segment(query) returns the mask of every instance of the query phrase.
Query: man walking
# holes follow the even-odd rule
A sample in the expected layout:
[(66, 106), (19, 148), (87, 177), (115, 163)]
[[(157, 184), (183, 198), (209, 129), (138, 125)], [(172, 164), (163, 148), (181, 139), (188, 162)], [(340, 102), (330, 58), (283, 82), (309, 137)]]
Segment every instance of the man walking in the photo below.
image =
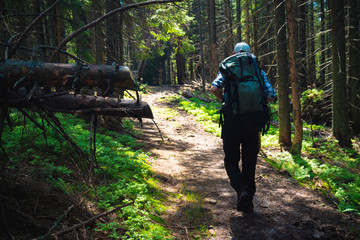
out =
[[(237, 210), (246, 213), (251, 213), (254, 211), (253, 198), (256, 191), (255, 180), (255, 171), (259, 149), (259, 132), (264, 126), (263, 119), (266, 102), (276, 98), (275, 91), (267, 79), (266, 73), (259, 68), (256, 56), (250, 53), (250, 47), (247, 43), (241, 42), (234, 47), (233, 55), (223, 61), (220, 67), (220, 71), (215, 79), (212, 83), (211, 91), (219, 100), (223, 102), (223, 110), (224, 120), (222, 124), (222, 130), (223, 148), (225, 155), (224, 161), (227, 174), (230, 180), (231, 185), (237, 193)], [(240, 158), (241, 153), (242, 167), (241, 171), (239, 166)], [(221, 89), (225, 87), (224, 95)], [(262, 98), (258, 102), (256, 98)]]

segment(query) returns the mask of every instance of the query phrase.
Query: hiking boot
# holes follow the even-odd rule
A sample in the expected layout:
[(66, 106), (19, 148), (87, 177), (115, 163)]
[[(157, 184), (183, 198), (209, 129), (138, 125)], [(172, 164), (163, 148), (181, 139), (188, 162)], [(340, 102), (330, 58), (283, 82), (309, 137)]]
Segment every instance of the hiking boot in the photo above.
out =
[(250, 200), (247, 205), (243, 211), (243, 213), (249, 214), (254, 212), (254, 206), (252, 201)]
[(254, 206), (252, 202), (252, 200), (248, 193), (245, 191), (244, 191), (239, 194), (238, 193), (237, 206), (237, 211), (240, 211), (246, 213), (250, 213), (254, 212)]

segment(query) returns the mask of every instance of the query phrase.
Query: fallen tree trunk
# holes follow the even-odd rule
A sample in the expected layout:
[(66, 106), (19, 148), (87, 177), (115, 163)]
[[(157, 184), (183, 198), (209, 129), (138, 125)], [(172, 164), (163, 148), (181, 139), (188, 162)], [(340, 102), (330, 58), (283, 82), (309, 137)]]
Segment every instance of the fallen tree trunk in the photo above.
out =
[(146, 102), (140, 101), (140, 102), (133, 100), (121, 100), (117, 98), (100, 97), (76, 94), (60, 93), (56, 92), (47, 94), (39, 94), (33, 97), (31, 104), (27, 99), (27, 95), (23, 94), (19, 95), (11, 91), (8, 95), (7, 101), (0, 104), (5, 104), (9, 107), (24, 108), (31, 108), (34, 103), (38, 108), (53, 112), (60, 112), (65, 113), (90, 115), (95, 113), (99, 115), (109, 115), (123, 117), (146, 118), (154, 119), (150, 106)]
[(132, 74), (127, 66), (102, 65), (80, 65), (72, 64), (50, 63), (45, 63), (29, 61), (15, 60), (6, 60), (0, 62), (0, 77), (2, 78), (0, 84), (8, 88), (15, 88), (23, 86), (30, 88), (36, 83), (41, 87), (49, 88), (62, 86), (68, 89), (73, 88), (80, 88), (85, 86), (94, 87), (99, 87), (102, 89), (106, 89), (110, 87), (133, 90), (137, 90), (139, 89), (133, 78)]

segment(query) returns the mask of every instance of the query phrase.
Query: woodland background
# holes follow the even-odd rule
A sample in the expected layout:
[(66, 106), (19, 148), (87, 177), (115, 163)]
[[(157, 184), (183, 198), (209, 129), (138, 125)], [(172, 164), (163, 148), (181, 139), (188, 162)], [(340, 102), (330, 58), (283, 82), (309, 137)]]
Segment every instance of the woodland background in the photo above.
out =
[[(235, 43), (242, 41), (249, 43), (278, 94), (274, 124), (279, 127), (278, 135), (268, 141), (278, 141), (282, 148), (294, 154), (300, 181), (320, 185), (325, 193), (340, 199), (339, 209), (359, 213), (359, 174), (358, 136), (360, 132), (360, 103), (358, 94), (360, 74), (360, 33), (359, 0), (277, 0), (269, 1), (257, 0), (131, 1), (111, 0), (101, 1), (79, 0), (42, 1), (38, 0), (1, 0), (0, 8), (0, 80), (6, 79), (6, 73), (2, 72), (2, 63), (7, 59), (51, 63), (66, 63), (128, 66), (142, 89), (148, 85), (185, 85), (201, 91), (193, 96), (207, 93), (211, 83), (217, 74), (220, 61), (231, 54)], [(51, 182), (52, 187), (69, 192), (85, 192), (87, 198), (97, 202), (99, 209), (109, 210), (113, 207), (133, 203), (126, 198), (144, 197), (142, 188), (151, 188), (148, 182), (144, 183), (142, 177), (147, 178), (151, 175), (140, 163), (147, 157), (140, 153), (129, 149), (136, 145), (130, 138), (132, 134), (121, 136), (106, 131), (97, 140), (98, 161), (100, 168), (95, 168), (95, 175), (105, 176), (105, 181), (95, 187), (76, 180), (76, 185), (70, 187), (70, 176), (83, 174), (74, 166), (63, 167), (64, 159), (71, 159), (81, 167), (73, 152), (47, 129), (48, 140), (45, 136), (44, 116), (35, 109), (35, 116), (7, 109), (6, 81), (0, 81), (0, 103), (1, 107), (0, 130), (4, 133), (1, 140), (2, 180), (4, 188), (0, 196), (9, 205), (15, 201), (4, 193), (14, 193), (12, 186), (29, 180), (18, 176), (34, 176)], [(146, 214), (147, 207), (153, 196), (149, 195), (147, 200), (136, 200), (135, 207), (125, 211), (126, 227), (111, 222), (97, 227), (104, 232), (113, 231), (120, 236), (139, 234), (135, 220)], [(72, 117), (57, 117), (70, 123), (66, 127), (80, 138), (78, 144), (84, 152), (88, 150), (88, 135), (94, 134), (83, 129), (88, 126), (89, 118), (82, 128), (77, 125), (81, 120)], [(29, 217), (28, 229), (40, 226), (31, 237), (45, 235), (60, 215), (67, 211), (68, 205), (59, 208), (50, 221), (39, 224)], [(307, 164), (299, 155), (304, 149), (304, 132), (310, 132), (312, 139), (310, 156), (319, 156), (319, 162), (311, 158)], [(25, 162), (41, 172), (21, 174)], [(337, 141), (325, 137), (328, 128)], [(121, 154), (120, 163), (112, 160), (119, 157), (105, 154)], [(6, 222), (17, 222), (19, 218), (11, 219), (12, 214), (7, 214), (9, 218)], [(20, 203), (13, 212), (17, 214), (22, 210)], [(7, 236), (11, 232), (21, 232), (21, 229), (8, 229)], [(43, 206), (55, 200), (44, 198)], [(111, 97), (123, 97), (123, 93), (113, 93)], [(153, 224), (145, 218), (140, 225)], [(82, 221), (74, 220), (66, 225), (70, 226)], [(109, 145), (118, 147), (116, 151), (110, 151)], [(81, 220), (88, 218), (93, 215), (86, 213)], [(125, 120), (121, 126), (132, 125)], [(13, 129), (8, 128), (9, 121), (13, 123)], [(314, 141), (314, 135), (322, 139)], [(26, 125), (24, 118), (31, 119)], [(291, 164), (288, 171), (295, 170)], [(44, 207), (42, 214), (48, 214)], [(128, 169), (136, 169), (136, 174)], [(106, 185), (110, 179), (112, 185)], [(30, 202), (35, 199), (30, 195)], [(119, 140), (115, 145), (114, 139)]]
[[(350, 136), (360, 132), (360, 118), (358, 93), (359, 85), (359, 1), (300, 0), (284, 1), (279, 0), (269, 1), (253, 0), (219, 1), (211, 0), (181, 1), (171, 4), (158, 4), (136, 8), (137, 1), (75, 1), (61, 1), (27, 33), (19, 48), (10, 57), (26, 60), (61, 62), (69, 62), (82, 61), (83, 63), (108, 64), (116, 63), (130, 67), (141, 83), (152, 85), (181, 84), (187, 83), (200, 85), (205, 92), (208, 88), (209, 84), (216, 75), (219, 61), (232, 54), (233, 47), (236, 42), (245, 41), (251, 45), (253, 51), (260, 59), (262, 68), (266, 71), (272, 84), (278, 89), (279, 101), (280, 143), (296, 152), (300, 152), (302, 135), (301, 128), (303, 119), (332, 127), (334, 135), (342, 146), (351, 146)], [(19, 36), (38, 15), (49, 7), (54, 1), (6, 1), (1, 1), (1, 56), (5, 56), (5, 49), (18, 41)], [(124, 10), (86, 29), (66, 43), (63, 48), (68, 54), (51, 55), (56, 47), (73, 32), (115, 9), (132, 6), (130, 10)], [(308, 103), (300, 110), (300, 99), (302, 94), (306, 94)], [(291, 120), (295, 123), (295, 135), (293, 141), (290, 136)], [(294, 116), (290, 119), (290, 114), (293, 110)]]

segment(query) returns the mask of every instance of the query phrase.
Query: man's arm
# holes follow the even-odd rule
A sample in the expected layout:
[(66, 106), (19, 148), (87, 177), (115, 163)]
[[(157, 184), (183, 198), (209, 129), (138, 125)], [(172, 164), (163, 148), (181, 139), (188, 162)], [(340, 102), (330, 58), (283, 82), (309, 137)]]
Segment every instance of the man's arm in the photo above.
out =
[(219, 71), (217, 76), (212, 83), (211, 90), (211, 91), (216, 97), (218, 99), (221, 101), (223, 101), (223, 96), (222, 89), (224, 85), (224, 82), (225, 80), (220, 72)]
[(264, 88), (265, 86), (264, 93), (265, 93), (267, 97), (267, 101), (270, 102), (274, 100), (276, 100), (276, 92), (274, 88), (272, 86), (267, 77), (266, 73), (262, 70), (261, 69), (261, 74), (264, 79), (264, 84), (265, 84)]
[(216, 97), (218, 99), (221, 101), (223, 101), (223, 96), (222, 89), (214, 86), (212, 84), (211, 89), (211, 91)]

